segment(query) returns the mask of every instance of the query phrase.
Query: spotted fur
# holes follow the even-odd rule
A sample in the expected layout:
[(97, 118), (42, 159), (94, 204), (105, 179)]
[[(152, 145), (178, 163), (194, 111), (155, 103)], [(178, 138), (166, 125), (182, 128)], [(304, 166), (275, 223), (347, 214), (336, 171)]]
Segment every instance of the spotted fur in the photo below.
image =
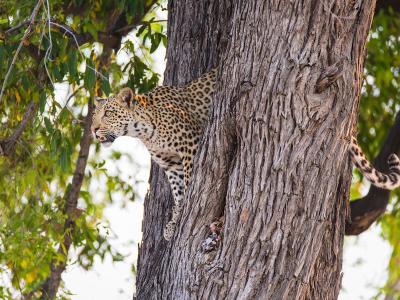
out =
[(396, 188), (400, 186), (400, 161), (397, 155), (393, 154), (389, 155), (387, 162), (389, 167), (389, 174), (385, 174), (375, 169), (365, 156), (357, 142), (356, 138), (353, 137), (351, 141), (350, 153), (353, 163), (372, 184), (378, 187), (385, 189), (391, 190)]
[(136, 96), (130, 88), (123, 88), (118, 95), (104, 99), (98, 99), (92, 122), (92, 132), (95, 138), (105, 145), (112, 143), (117, 137), (125, 135), (139, 138), (145, 145), (149, 151), (153, 160), (164, 169), (169, 181), (174, 198), (174, 205), (171, 219), (164, 230), (164, 236), (166, 240), (171, 240), (176, 224), (181, 213), (183, 197), (188, 185), (193, 165), (193, 160), (202, 131), (207, 119), (215, 83), (216, 72), (215, 69), (183, 87), (161, 86), (146, 94)]
[[(111, 144), (117, 137), (125, 135), (139, 138), (146, 146), (150, 153), (152, 158), (159, 166), (163, 168), (168, 178), (174, 198), (174, 205), (171, 219), (164, 230), (164, 238), (169, 241), (172, 237), (182, 209), (182, 203), (189, 181), (193, 165), (193, 159), (196, 152), (203, 128), (207, 120), (216, 78), (216, 70), (214, 69), (183, 87), (163, 86), (158, 87), (146, 94), (136, 96), (130, 88), (123, 88), (118, 95), (105, 99), (98, 99), (93, 117), (92, 128), (93, 135), (103, 144)], [(400, 163), (398, 157), (392, 153), (388, 160), (390, 173), (386, 175), (376, 170), (365, 157), (355, 138), (351, 141), (350, 154), (355, 165), (373, 185), (387, 189), (394, 189), (400, 185)]]

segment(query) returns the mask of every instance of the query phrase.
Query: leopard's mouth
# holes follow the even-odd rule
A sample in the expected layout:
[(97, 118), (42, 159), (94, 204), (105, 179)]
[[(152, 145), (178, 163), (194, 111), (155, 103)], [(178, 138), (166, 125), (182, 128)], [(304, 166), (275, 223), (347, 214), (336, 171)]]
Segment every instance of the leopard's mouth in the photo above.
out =
[(99, 141), (103, 146), (108, 147), (114, 142), (117, 137), (113, 134), (111, 133), (109, 133), (104, 136), (106, 137)]
[(111, 133), (107, 133), (105, 137), (106, 137), (106, 140), (104, 141), (109, 142), (111, 143), (114, 142), (117, 137), (115, 137), (117, 136)]

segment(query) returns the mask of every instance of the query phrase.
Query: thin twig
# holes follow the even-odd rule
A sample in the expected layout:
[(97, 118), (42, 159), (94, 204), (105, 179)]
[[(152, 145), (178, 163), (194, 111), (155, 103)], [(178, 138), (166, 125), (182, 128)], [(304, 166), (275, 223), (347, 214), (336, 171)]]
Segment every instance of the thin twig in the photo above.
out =
[(40, 7), (43, 3), (43, 0), (38, 0), (38, 1), (30, 17), (30, 22), (24, 34), (18, 47), (11, 63), (7, 72), (5, 76), (0, 94), (0, 105), (2, 101), (2, 96), (3, 96), (7, 81), (11, 73), (13, 67), (16, 62), (16, 60), (21, 49), (30, 32), (31, 32), (32, 26), (38, 13)]
[[(50, 24), (63, 29), (64, 31), (72, 36), (76, 44), (78, 50), (82, 58), (85, 60), (86, 58), (80, 49), (80, 46), (75, 35), (72, 30), (71, 30), (65, 25), (59, 24), (52, 21), (49, 21)], [(103, 79), (108, 81), (108, 78), (94, 68), (90, 66), (87, 65), (86, 67), (87, 67), (95, 72), (95, 74), (100, 76)]]
[(6, 35), (8, 35), (13, 32), (18, 30), (22, 27), (28, 24), (29, 24), (29, 20), (26, 20), (17, 25), (8, 29), (3, 33)]
[(82, 86), (81, 86), (78, 88), (70, 94), (66, 100), (64, 105), (61, 109), (57, 116), (54, 118), (54, 122), (55, 124), (58, 120), (63, 109), (67, 109), (71, 114), (73, 119), (78, 123), (79, 123), (83, 122), (77, 118), (73, 115), (73, 113), (68, 107), (69, 101), (78, 94), (78, 92), (84, 87)]
[(135, 24), (131, 24), (118, 29), (113, 32), (119, 33), (117, 32), (125, 32), (126, 30), (130, 30), (138, 26), (139, 25), (149, 25), (154, 23), (158, 23), (167, 22), (167, 20), (156, 20), (152, 21), (145, 21), (139, 22)]
[[(51, 24), (50, 9), (49, 2), (50, 1), (46, 0), (46, 5), (44, 5), (44, 9), (47, 15), (48, 34), (49, 36), (48, 41), (49, 39), (49, 46), (46, 51), (44, 59), (44, 64), (46, 72), (50, 81), (54, 88), (54, 84), (47, 66), (47, 61), (48, 61), (51, 54), (52, 48), (53, 47), (51, 33)], [(45, 32), (45, 28), (44, 27), (43, 33)]]

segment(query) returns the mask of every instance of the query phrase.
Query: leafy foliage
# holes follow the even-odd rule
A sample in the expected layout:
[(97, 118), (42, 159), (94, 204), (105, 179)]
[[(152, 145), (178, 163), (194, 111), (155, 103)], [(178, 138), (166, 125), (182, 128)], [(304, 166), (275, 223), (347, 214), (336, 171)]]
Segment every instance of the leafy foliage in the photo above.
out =
[[(66, 258), (58, 250), (66, 234), (71, 235), (74, 247), (78, 253), (77, 263), (88, 270), (96, 257), (104, 258), (108, 253), (115, 260), (121, 260), (121, 255), (112, 248), (98, 221), (103, 219), (102, 210), (116, 192), (122, 193), (126, 199), (134, 200), (135, 194), (132, 185), (106, 173), (102, 162), (97, 161), (98, 145), (91, 146), (90, 157), (79, 198), (79, 206), (72, 216), (76, 226), (72, 232), (66, 232), (65, 198), (71, 187), (71, 178), (75, 171), (84, 118), (94, 95), (106, 95), (124, 85), (128, 85), (139, 92), (145, 92), (157, 85), (160, 77), (151, 70), (152, 62), (150, 55), (166, 40), (164, 23), (156, 20), (155, 10), (163, 5), (163, 1), (149, 0), (137, 0), (69, 1), (56, 0), (43, 2), (28, 40), (24, 41), (22, 50), (11, 72), (0, 107), (1, 136), (0, 141), (7, 141), (24, 118), (24, 112), (31, 100), (35, 103), (35, 115), (18, 140), (11, 155), (0, 156), (0, 278), (11, 278), (11, 286), (0, 281), (0, 298), (14, 298), (35, 291), (49, 275), (51, 262), (63, 262)], [(37, 1), (27, 0), (16, 5), (15, 1), (3, 0), (0, 9), (0, 80), (2, 83), (26, 28), (31, 12)], [(106, 181), (103, 190), (92, 182)], [(96, 193), (104, 196), (96, 199), (91, 196)], [(120, 52), (124, 52), (124, 59), (119, 59)]]

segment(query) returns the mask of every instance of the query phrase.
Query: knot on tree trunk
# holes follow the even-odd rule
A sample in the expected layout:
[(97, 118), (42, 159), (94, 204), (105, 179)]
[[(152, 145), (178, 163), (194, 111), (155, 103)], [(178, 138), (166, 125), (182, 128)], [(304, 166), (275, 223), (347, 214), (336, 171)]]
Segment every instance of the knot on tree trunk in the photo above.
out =
[(336, 81), (338, 79), (342, 76), (343, 70), (343, 60), (341, 60), (329, 66), (324, 70), (322, 72), (317, 80), (315, 87), (315, 93), (320, 94)]

